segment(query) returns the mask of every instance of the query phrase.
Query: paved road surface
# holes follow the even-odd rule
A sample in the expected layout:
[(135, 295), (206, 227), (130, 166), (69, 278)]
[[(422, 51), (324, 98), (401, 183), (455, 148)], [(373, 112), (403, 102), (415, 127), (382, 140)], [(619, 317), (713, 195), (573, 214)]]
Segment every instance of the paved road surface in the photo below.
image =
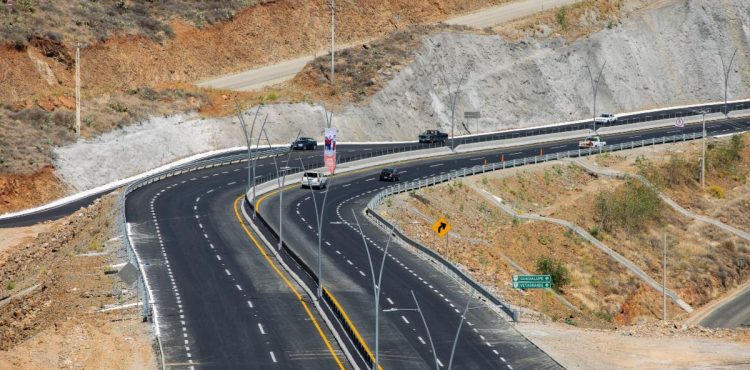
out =
[(700, 325), (713, 328), (728, 328), (745, 327), (750, 328), (750, 288), (746, 290), (730, 300), (724, 303), (712, 311), (709, 315), (699, 322)]

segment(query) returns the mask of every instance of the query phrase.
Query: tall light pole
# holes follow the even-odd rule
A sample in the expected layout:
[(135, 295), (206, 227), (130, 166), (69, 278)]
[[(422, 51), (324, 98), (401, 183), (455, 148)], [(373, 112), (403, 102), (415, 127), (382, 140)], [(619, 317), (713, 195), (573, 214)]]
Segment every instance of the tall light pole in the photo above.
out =
[[(254, 163), (252, 153), (252, 140), (254, 128), (259, 113), (260, 105), (255, 113), (253, 121), (249, 135), (248, 134), (245, 121), (239, 103), (236, 104), (238, 116), (245, 140), (246, 140), (248, 155), (248, 163), (247, 161), (248, 169), (248, 182), (246, 190), (247, 193), (252, 182), (253, 189), (255, 186), (255, 171), (254, 173), (255, 167), (251, 164)], [(252, 173), (250, 172), (252, 167)]]
[(80, 89), (80, 50), (82, 46), (80, 42), (76, 44), (76, 68), (75, 75), (76, 85), (75, 89), (76, 101), (76, 135), (80, 137), (81, 124), (81, 120), (80, 113), (81, 115), (80, 102), (81, 98)]
[(352, 213), (356, 222), (366, 250), (370, 267), (374, 292), (374, 296), (375, 328), (375, 361), (372, 366), (372, 370), (379, 369), (379, 322), (380, 300), (380, 295), (384, 265), (388, 255), (389, 248), (393, 233), (394, 225), (391, 229), (387, 243), (383, 253), (377, 281), (375, 277), (375, 271), (372, 259), (365, 236), (354, 210), (352, 210)]
[(592, 87), (593, 101), (593, 130), (596, 134), (596, 102), (599, 82), (601, 81), (601, 77), (603, 73), (604, 68), (606, 65), (606, 61), (605, 60), (595, 80), (590, 67), (587, 63), (586, 66), (590, 79)]
[(451, 370), (454, 357), (455, 351), (463, 322), (466, 320), (466, 315), (469, 309), (472, 298), (471, 292), (468, 300), (464, 310), (454, 339), (448, 365), (448, 370)]
[[(275, 155), (273, 158), (276, 170), (277, 176), (277, 183), (279, 186), (279, 239), (278, 250), (281, 250), (283, 246), (283, 219), (282, 215), (283, 203), (283, 197), (286, 173), (292, 152), (291, 148), (290, 150), (285, 163), (287, 168), (282, 168), (283, 171), (280, 171)], [(270, 147), (270, 141), (267, 134), (267, 131), (263, 130), (264, 132)], [(302, 130), (300, 130), (294, 140), (297, 141)]]
[(735, 56), (737, 52), (737, 48), (735, 48), (733, 52), (728, 65), (726, 65), (723, 56), (719, 54), (722, 64), (722, 69), (724, 80), (724, 114), (728, 116), (728, 107), (727, 103), (728, 87), (729, 74), (731, 70), (731, 66), (733, 62)]
[(702, 147), (701, 168), (701, 172), (700, 179), (702, 188), (705, 188), (705, 173), (706, 151), (706, 137), (707, 135), (705, 123), (705, 115), (710, 111), (706, 109), (702, 109), (700, 110), (691, 110), (695, 113), (702, 114)]
[(665, 232), (664, 236), (663, 251), (663, 282), (662, 286), (663, 300), (663, 321), (666, 321), (667, 314), (666, 313), (666, 276), (667, 242), (667, 236)]
[(335, 0), (331, 0), (331, 84), (334, 84), (335, 65), (334, 61), (335, 51), (335, 42), (334, 44), (335, 36)]
[[(473, 61), (469, 61), (466, 66), (465, 66), (454, 91), (451, 91), (451, 86), (445, 73), (439, 66), (433, 68), (439, 73), (438, 76), (442, 81), (448, 91), (449, 103), (451, 111), (451, 150), (455, 148), (454, 141), (454, 127), (455, 109), (457, 102), (457, 98), (463, 83), (467, 77), (470, 69), (472, 68), (474, 63)], [(433, 42), (429, 39), (426, 39), (437, 49), (438, 45)]]
[(440, 365), (431, 335), (430, 331), (425, 318), (414, 293), (411, 289), (411, 294), (413, 298), (416, 308), (411, 309), (393, 308), (384, 310), (384, 312), (411, 311), (417, 311), (419, 314), (423, 323), (431, 347), (436, 370), (439, 370)]
[[(326, 190), (324, 194), (320, 211), (318, 211), (317, 201), (312, 187), (310, 187), (311, 196), (313, 200), (316, 215), (318, 238), (318, 287), (317, 292), (318, 298), (322, 298), (322, 241), (323, 225), (325, 206), (329, 188), (330, 188), (333, 176), (331, 176), (326, 186)], [(303, 172), (305, 167), (302, 158), (298, 156)]]

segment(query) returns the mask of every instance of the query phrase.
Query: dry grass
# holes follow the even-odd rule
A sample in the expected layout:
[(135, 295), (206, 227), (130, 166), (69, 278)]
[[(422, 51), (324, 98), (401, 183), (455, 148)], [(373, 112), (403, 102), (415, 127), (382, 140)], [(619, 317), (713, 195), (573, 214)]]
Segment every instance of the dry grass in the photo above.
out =
[(610, 29), (619, 26), (622, 15), (623, 0), (586, 0), (573, 4), (542, 12), (530, 17), (524, 18), (514, 22), (493, 28), (495, 31), (512, 40), (528, 37), (544, 38), (549, 37), (563, 37), (569, 41), (573, 41), (604, 29)]
[(404, 68), (413, 62), (425, 37), (441, 32), (466, 32), (479, 33), (483, 32), (459, 26), (450, 26), (443, 24), (435, 25), (417, 25), (394, 31), (382, 39), (342, 50), (336, 54), (335, 83), (331, 85), (330, 74), (330, 56), (321, 56), (307, 64), (301, 72), (291, 81), (290, 86), (305, 92), (305, 99), (325, 102), (332, 105), (337, 105), (343, 102), (354, 103), (364, 103)]
[(258, 4), (258, 0), (204, 1), (189, 0), (143, 1), (109, 0), (105, 1), (67, 1), (17, 0), (11, 9), (6, 4), (8, 0), (3, 0), (0, 12), (0, 42), (11, 43), (19, 49), (40, 39), (71, 44), (78, 41), (104, 40), (116, 33), (124, 33), (141, 35), (157, 40), (173, 37), (174, 33), (169, 23), (176, 20), (186, 21), (199, 28), (204, 26), (231, 19), (237, 11)]
[[(539, 222), (522, 222), (508, 217), (464, 184), (455, 183), (419, 191), (413, 196), (402, 195), (381, 210), (388, 218), (395, 219), (408, 234), (444, 253), (444, 244), (433, 236), (429, 224), (440, 215), (447, 217), (460, 237), (449, 249), (448, 257), (466, 266), (477, 279), (500, 290), (511, 302), (545, 312), (551, 317), (586, 326), (605, 326), (632, 323), (642, 317), (657, 318), (661, 315), (658, 293), (644, 284), (612, 259), (565, 228)], [(606, 190), (624, 191), (633, 184), (625, 181), (592, 177), (576, 167), (562, 164), (549, 164), (523, 169), (516, 169), (464, 180), (497, 195), (522, 212), (531, 212), (571, 221), (583, 227), (612, 248), (632, 261), (654, 278), (660, 281), (663, 235), (668, 234), (669, 269), (668, 274), (669, 287), (694, 307), (704, 304), (748, 279), (748, 271), (741, 271), (737, 264), (741, 257), (750, 260), (750, 250), (736, 238), (715, 228), (680, 217), (669, 208), (663, 209), (659, 217), (643, 219), (631, 228), (614, 227), (608, 231), (603, 229), (595, 213), (597, 195)], [(528, 271), (535, 272), (537, 260), (543, 256), (558, 260), (570, 271), (571, 285), (562, 289), (564, 296), (584, 312), (580, 315), (572, 312), (547, 295), (539, 292), (522, 293), (508, 288), (511, 275), (516, 273), (506, 259), (511, 260)], [(595, 156), (591, 161), (614, 165), (627, 159), (624, 155)], [(728, 193), (725, 203), (750, 195), (750, 189)], [(679, 308), (670, 304), (670, 316), (683, 314)], [(649, 152), (650, 159), (669, 157), (660, 152)], [(749, 207), (739, 212), (746, 220), (750, 215)], [(465, 242), (466, 238), (485, 241), (479, 244)]]
[[(52, 163), (54, 148), (74, 142), (75, 138), (75, 128), (74, 99), (63, 96), (35, 102), (30, 101), (13, 106), (9, 105), (0, 108), (0, 175), (9, 174), (28, 174), (33, 173)], [(159, 89), (142, 88), (82, 100), (82, 115), (81, 130), (82, 136), (88, 138), (144, 120), (151, 116), (167, 115), (192, 110), (197, 110), (210, 102), (206, 94), (171, 88)]]

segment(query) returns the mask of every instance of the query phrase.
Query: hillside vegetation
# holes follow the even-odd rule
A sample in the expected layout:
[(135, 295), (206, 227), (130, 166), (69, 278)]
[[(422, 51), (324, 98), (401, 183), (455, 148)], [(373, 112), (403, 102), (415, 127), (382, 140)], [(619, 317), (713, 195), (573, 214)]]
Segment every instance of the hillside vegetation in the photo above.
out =
[(219, 22), (231, 19), (237, 11), (260, 3), (260, 0), (231, 0), (217, 1), (183, 0), (136, 1), (130, 0), (76, 1), (22, 0), (10, 1), (14, 5), (8, 6), (9, 0), (1, 0), (4, 9), (0, 10), (0, 42), (12, 44), (18, 48), (24, 48), (29, 44), (45, 38), (55, 42), (70, 44), (77, 42), (104, 41), (117, 32), (140, 35), (157, 40), (174, 37), (174, 31), (169, 24), (174, 21), (184, 21), (199, 28)]
[[(635, 323), (661, 317), (659, 293), (571, 230), (550, 223), (525, 221), (509, 216), (474, 189), (478, 188), (494, 194), (521, 213), (532, 213), (573, 222), (639, 267), (657, 281), (661, 279), (664, 242), (666, 236), (669, 260), (667, 275), (668, 287), (696, 309), (747, 281), (749, 269), (739, 261), (750, 260), (750, 250), (746, 241), (708, 224), (683, 217), (661, 200), (654, 189), (636, 181), (591, 176), (574, 164), (549, 163), (544, 165), (514, 169), (473, 177), (391, 198), (378, 212), (395, 222), (409, 235), (445, 255), (444, 242), (436, 240), (429, 226), (439, 216), (445, 216), (454, 227), (447, 258), (464, 265), (479, 281), (498, 290), (512, 303), (543, 312), (548, 316), (575, 325), (602, 327)], [(743, 142), (749, 138), (748, 134), (713, 141), (710, 145), (708, 183), (726, 189), (720, 198), (711, 190), (701, 191), (692, 174), (687, 174), (689, 185), (659, 185), (668, 193), (692, 194), (673, 197), (684, 206), (701, 205), (697, 212), (747, 230), (750, 224), (750, 149)], [(595, 156), (584, 160), (622, 171), (637, 173), (648, 164), (650, 177), (658, 184), (665, 184), (672, 180), (675, 158), (698, 158), (700, 142), (689, 142)], [(571, 310), (548, 293), (516, 291), (508, 287), (511, 275), (524, 273), (519, 268), (529, 272), (545, 273), (557, 276), (554, 289), (581, 311)], [(668, 308), (670, 317), (679, 318), (685, 313), (670, 302)]]

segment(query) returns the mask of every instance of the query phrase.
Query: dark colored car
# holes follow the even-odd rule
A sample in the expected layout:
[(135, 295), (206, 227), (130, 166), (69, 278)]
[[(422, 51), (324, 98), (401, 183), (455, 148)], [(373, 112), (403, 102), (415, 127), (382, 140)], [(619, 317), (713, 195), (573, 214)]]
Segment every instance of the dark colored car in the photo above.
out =
[(437, 130), (427, 130), (422, 133), (418, 136), (419, 143), (444, 143), (448, 138), (448, 133), (443, 133)]
[(391, 182), (399, 181), (399, 177), (398, 170), (394, 168), (386, 168), (381, 171), (381, 172), (379, 177), (380, 181), (393, 181)]
[(305, 137), (301, 137), (292, 144), (292, 149), (295, 150), (315, 150), (317, 147), (317, 143), (314, 139)]

